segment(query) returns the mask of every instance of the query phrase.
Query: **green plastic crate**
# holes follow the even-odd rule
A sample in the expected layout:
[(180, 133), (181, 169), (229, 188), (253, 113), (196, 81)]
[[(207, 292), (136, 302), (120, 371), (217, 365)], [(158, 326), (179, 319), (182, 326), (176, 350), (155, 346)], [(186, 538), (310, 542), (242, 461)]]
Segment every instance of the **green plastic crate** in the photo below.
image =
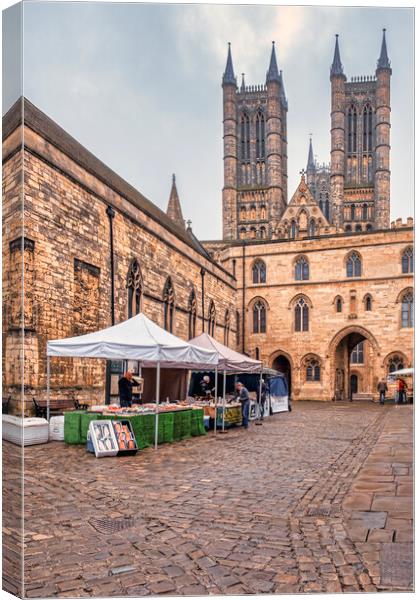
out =
[(65, 443), (70, 444), (79, 444), (83, 443), (81, 437), (81, 416), (85, 414), (83, 411), (73, 411), (64, 413), (64, 439)]

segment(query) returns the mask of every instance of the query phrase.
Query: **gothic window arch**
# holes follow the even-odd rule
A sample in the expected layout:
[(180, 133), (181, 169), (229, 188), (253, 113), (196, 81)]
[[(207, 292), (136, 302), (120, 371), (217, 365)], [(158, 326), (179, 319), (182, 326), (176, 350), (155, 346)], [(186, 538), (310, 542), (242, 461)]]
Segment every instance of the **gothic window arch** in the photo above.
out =
[(197, 308), (197, 300), (194, 288), (192, 289), (189, 298), (188, 308), (189, 316), (189, 339), (196, 337), (196, 330)]
[(245, 239), (246, 237), (246, 229), (245, 227), (241, 227), (240, 230), (240, 239)]
[(366, 227), (366, 231), (370, 231), (372, 230), (372, 226), (371, 224), (367, 224)]
[(127, 277), (127, 281), (126, 285), (128, 292), (128, 319), (139, 313), (141, 309), (141, 299), (143, 288), (143, 283), (140, 265), (137, 259), (135, 257), (131, 262)]
[(261, 259), (256, 259), (252, 267), (252, 276), (253, 284), (257, 284), (266, 283), (266, 266), (265, 262)]
[(245, 112), (241, 114), (240, 123), (240, 128), (241, 150), (241, 157), (243, 161), (250, 161), (250, 119), (248, 114)]
[(256, 158), (262, 161), (265, 157), (265, 121), (263, 113), (260, 111), (258, 111), (256, 117)]
[(372, 297), (370, 294), (366, 294), (364, 298), (364, 303), (365, 311), (372, 311)]
[(363, 112), (363, 151), (371, 152), (373, 147), (372, 139), (373, 133), (373, 112), (372, 107), (369, 103), (365, 105)]
[(173, 332), (174, 317), (175, 303), (175, 297), (174, 290), (171, 277), (169, 275), (166, 280), (163, 292), (164, 314), (164, 328), (171, 333)]
[(404, 328), (413, 328), (414, 316), (413, 293), (408, 291), (401, 297), (401, 326)]
[(229, 344), (230, 324), (230, 313), (228, 309), (227, 308), (225, 312), (224, 329), (224, 343), (227, 347)]
[(266, 206), (264, 203), (262, 206), (261, 204), (261, 209), (260, 216), (261, 220), (265, 220), (266, 218)]
[(351, 225), (347, 224), (345, 227), (345, 232), (348, 233), (352, 231), (352, 229)]
[(297, 228), (295, 220), (292, 220), (291, 223), (289, 232), (290, 238), (291, 239), (295, 239), (296, 237), (297, 232)]
[(315, 356), (309, 356), (304, 359), (303, 363), (305, 374), (305, 380), (308, 382), (319, 382), (321, 379), (321, 362), (319, 358)]
[(208, 332), (213, 338), (214, 336), (216, 320), (216, 310), (215, 305), (213, 300), (210, 300), (208, 316)]
[(348, 153), (356, 153), (357, 149), (357, 109), (353, 103), (348, 109), (347, 118), (348, 124), (347, 122), (347, 126), (348, 144), (347, 145)]
[(259, 232), (260, 230), (260, 239), (266, 239), (266, 228), (263, 226), (261, 226)]
[(300, 256), (295, 263), (295, 280), (300, 281), (309, 280), (309, 263), (308, 259), (304, 256)]
[(294, 311), (295, 319), (294, 328), (296, 332), (309, 331), (309, 307), (304, 297), (300, 297), (295, 304)]
[(402, 273), (413, 273), (414, 267), (414, 261), (413, 248), (409, 247), (404, 250), (404, 251), (402, 255)]
[(362, 220), (367, 220), (368, 216), (368, 207), (366, 203), (364, 203), (362, 207)]
[(314, 219), (311, 219), (309, 224), (309, 228), (308, 231), (309, 237), (314, 237), (316, 233), (316, 224)]
[(348, 256), (346, 260), (346, 274), (348, 278), (361, 277), (362, 267), (362, 263), (361, 256), (356, 251), (352, 251)]
[(250, 228), (250, 235), (251, 239), (255, 239), (257, 234), (257, 231), (255, 227), (254, 226)]
[(257, 299), (253, 305), (253, 333), (259, 334), (262, 333), (266, 333), (267, 315), (267, 309), (266, 305), (262, 299)]
[(255, 204), (252, 204), (250, 210), (250, 219), (252, 220), (256, 220), (256, 208)]
[(360, 224), (356, 224), (355, 229), (356, 232), (361, 232), (362, 230), (362, 226)]
[(404, 359), (401, 355), (397, 354), (393, 354), (388, 360), (388, 373), (392, 373), (398, 370), (405, 368)]
[(343, 300), (341, 296), (337, 296), (334, 303), (335, 303), (336, 312), (337, 312), (341, 313), (343, 309)]
[(355, 210), (356, 212), (355, 204), (352, 204), (350, 208), (350, 216), (351, 220), (355, 220)]
[(240, 210), (240, 216), (241, 220), (246, 220), (246, 207), (245, 205), (241, 205)]

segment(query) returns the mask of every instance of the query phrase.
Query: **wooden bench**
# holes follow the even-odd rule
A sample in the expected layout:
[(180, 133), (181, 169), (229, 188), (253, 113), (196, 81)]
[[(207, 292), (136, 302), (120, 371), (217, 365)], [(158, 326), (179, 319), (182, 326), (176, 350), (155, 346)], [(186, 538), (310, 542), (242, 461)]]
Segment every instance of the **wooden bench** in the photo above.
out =
[[(67, 410), (85, 410), (88, 408), (88, 404), (80, 403), (78, 401), (71, 398), (65, 399), (50, 399), (50, 415), (61, 415)], [(42, 418), (47, 418), (47, 400), (38, 400), (33, 397), (33, 401), (35, 409), (35, 416)]]

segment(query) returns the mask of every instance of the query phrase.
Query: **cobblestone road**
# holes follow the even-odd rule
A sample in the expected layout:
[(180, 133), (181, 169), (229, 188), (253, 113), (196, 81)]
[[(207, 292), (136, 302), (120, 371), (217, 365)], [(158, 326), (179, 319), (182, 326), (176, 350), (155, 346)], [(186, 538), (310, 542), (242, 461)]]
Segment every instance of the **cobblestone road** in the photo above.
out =
[[(25, 568), (26, 576), (25, 595), (29, 597), (189, 594), (369, 591), (412, 588), (412, 443), (412, 407), (365, 404), (336, 404), (296, 402), (292, 413), (277, 415), (265, 421), (261, 428), (252, 424), (248, 433), (238, 429), (225, 434), (211, 435), (139, 453), (136, 457), (96, 459), (79, 447), (69, 447), (57, 442), (25, 450)], [(11, 445), (5, 444), (5, 459), (13, 462)], [(402, 577), (391, 569), (400, 560)], [(13, 586), (6, 581), (6, 590)]]

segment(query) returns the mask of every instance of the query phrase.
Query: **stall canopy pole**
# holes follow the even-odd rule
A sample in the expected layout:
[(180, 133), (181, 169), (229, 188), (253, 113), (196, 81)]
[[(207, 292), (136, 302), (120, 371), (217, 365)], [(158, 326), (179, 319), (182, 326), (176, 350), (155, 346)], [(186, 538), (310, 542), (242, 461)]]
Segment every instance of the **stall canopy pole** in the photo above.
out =
[(47, 356), (47, 419), (49, 422), (50, 416), (50, 356)]
[(216, 364), (215, 371), (215, 406), (214, 429), (215, 434), (217, 430), (217, 410), (218, 390), (218, 367)]
[(264, 408), (262, 404), (262, 378), (263, 372), (261, 369), (260, 373), (259, 388), (259, 399), (258, 397), (259, 410), (260, 414), (258, 415), (261, 421), (264, 415)]
[(223, 405), (222, 424), (222, 430), (224, 433), (225, 427), (225, 406), (226, 386), (226, 370), (224, 370), (223, 375)]
[(158, 443), (158, 424), (159, 414), (158, 416), (159, 408), (160, 386), (160, 361), (157, 362), (156, 371), (156, 395), (155, 418), (155, 450), (157, 449)]

